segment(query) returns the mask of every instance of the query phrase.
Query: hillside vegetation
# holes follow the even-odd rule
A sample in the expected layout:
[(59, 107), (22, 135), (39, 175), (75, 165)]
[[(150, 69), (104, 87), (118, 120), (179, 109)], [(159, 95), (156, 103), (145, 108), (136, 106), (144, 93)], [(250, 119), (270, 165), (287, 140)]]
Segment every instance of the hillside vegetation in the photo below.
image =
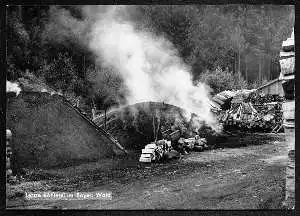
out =
[[(294, 24), (294, 6), (282, 5), (179, 5), (149, 5), (135, 6), (128, 6), (129, 13), (125, 16), (135, 23), (135, 28), (149, 31), (156, 35), (165, 37), (174, 44), (184, 62), (191, 67), (194, 83), (201, 81), (207, 83), (216, 93), (227, 88), (243, 88), (256, 86), (261, 83), (278, 77), (280, 70), (278, 59), (282, 41), (290, 35)], [(86, 37), (91, 24), (83, 20), (83, 9), (79, 6), (9, 6), (7, 10), (7, 35), (8, 43), (7, 52), (8, 80), (15, 80), (23, 76), (28, 70), (44, 80), (49, 85), (57, 90), (77, 96), (81, 96), (85, 99), (85, 103), (90, 105), (93, 100), (99, 109), (104, 109), (113, 105), (126, 103), (126, 89), (120, 76), (114, 69), (95, 61), (95, 56), (80, 40)], [(220, 79), (226, 76), (226, 86)], [(75, 29), (78, 25), (82, 28)]]

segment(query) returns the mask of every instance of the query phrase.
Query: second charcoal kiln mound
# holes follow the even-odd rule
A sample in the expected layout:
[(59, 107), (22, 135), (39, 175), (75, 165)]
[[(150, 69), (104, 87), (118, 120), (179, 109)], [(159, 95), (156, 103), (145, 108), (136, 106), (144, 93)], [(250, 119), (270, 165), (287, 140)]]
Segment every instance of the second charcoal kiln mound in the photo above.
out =
[[(193, 135), (195, 133), (195, 129), (190, 118), (186, 118), (186, 111), (180, 107), (160, 102), (141, 102), (111, 110), (107, 113), (106, 122), (106, 130), (112, 135), (117, 138), (120, 143), (125, 149), (132, 150), (140, 150), (148, 143), (155, 140), (155, 138), (160, 139), (162, 138), (162, 132), (169, 129), (174, 130), (180, 130), (182, 135), (186, 137)], [(105, 117), (101, 115), (93, 121), (99, 126), (103, 128), (105, 127)], [(203, 126), (200, 131), (208, 130), (208, 127)], [(209, 135), (209, 132), (204, 133)]]
[(7, 119), (7, 127), (11, 130), (14, 135), (11, 143), (13, 151), (13, 164), (16, 169), (26, 167), (45, 168), (69, 166), (79, 163), (90, 161), (96, 161), (115, 154), (115, 144), (105, 132), (98, 129), (96, 125), (91, 122), (81, 114), (64, 98), (58, 95), (54, 95), (44, 92), (27, 92), (23, 91), (16, 97), (9, 98), (6, 115)]

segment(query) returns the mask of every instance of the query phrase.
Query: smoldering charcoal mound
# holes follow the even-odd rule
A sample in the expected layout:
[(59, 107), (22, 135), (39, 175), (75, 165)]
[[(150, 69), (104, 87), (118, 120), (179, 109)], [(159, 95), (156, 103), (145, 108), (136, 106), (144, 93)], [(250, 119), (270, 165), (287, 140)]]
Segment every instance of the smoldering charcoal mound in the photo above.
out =
[[(132, 149), (136, 150), (141, 149), (148, 143), (155, 139), (155, 130), (160, 127), (157, 137), (158, 139), (162, 136), (161, 132), (168, 129), (176, 129), (180, 130), (187, 135), (195, 131), (193, 120), (196, 115), (189, 116), (185, 110), (179, 107), (165, 103), (159, 102), (142, 102), (115, 109), (107, 113), (106, 128), (114, 137), (116, 137), (122, 146), (127, 149)], [(94, 123), (103, 128), (105, 127), (105, 117), (103, 116), (96, 118)], [(203, 123), (198, 132), (205, 130), (205, 124)]]

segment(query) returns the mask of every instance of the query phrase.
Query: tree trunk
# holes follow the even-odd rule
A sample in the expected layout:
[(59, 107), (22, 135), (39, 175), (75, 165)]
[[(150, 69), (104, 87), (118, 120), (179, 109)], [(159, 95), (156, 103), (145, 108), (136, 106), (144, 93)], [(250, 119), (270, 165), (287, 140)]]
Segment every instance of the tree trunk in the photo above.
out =
[(23, 9), (22, 5), (18, 5), (17, 8), (18, 6), (18, 17), (22, 23), (23, 19)]
[(258, 62), (259, 66), (258, 77), (259, 82), (263, 81), (262, 80), (261, 71), (261, 57), (259, 57), (259, 61)]
[(234, 56), (233, 61), (233, 70), (232, 70), (235, 74), (235, 63), (236, 65), (235, 52), (234, 54), (233, 58)]
[(40, 27), (41, 23), (40, 21), (41, 17), (41, 13), (40, 4), (38, 7), (38, 24)]
[(272, 56), (270, 59), (269, 57), (269, 61), (268, 64), (269, 62), (268, 66), (269, 65), (268, 69), (269, 77), (270, 81), (272, 79), (271, 72), (272, 60)]
[(247, 82), (248, 80), (248, 73), (247, 68), (248, 70), (247, 65), (247, 63), (245, 61), (245, 78)]
[(272, 57), (271, 62), (271, 75), (272, 79), (274, 76), (273, 76), (275, 68), (274, 61)]
[(267, 67), (266, 69), (267, 58), (264, 56), (262, 59), (262, 66), (263, 64), (262, 71), (262, 76), (263, 80), (267, 79)]
[(266, 61), (266, 65), (267, 69), (266, 67), (267, 75), (267, 80), (270, 80), (270, 71), (269, 64), (270, 66), (269, 62), (269, 58), (267, 56)]
[(262, 66), (261, 70), (263, 70), (261, 72), (262, 76), (262, 80), (265, 80), (266, 78), (265, 65), (265, 57), (262, 57), (262, 61), (261, 59), (262, 63), (261, 62)]
[(241, 63), (240, 65), (241, 61), (241, 55), (239, 50), (238, 52), (238, 73), (241, 73)]
[(234, 67), (235, 65), (234, 69), (234, 73), (237, 73), (237, 70), (238, 66), (237, 68), (238, 60), (238, 56), (236, 52), (234, 55), (235, 64)]
[(152, 121), (153, 119), (152, 124), (153, 122), (153, 131), (154, 141), (156, 136), (155, 132), (156, 134), (155, 124), (155, 120), (154, 113), (152, 117), (153, 117)]
[(236, 53), (236, 73), (240, 72), (238, 70), (238, 68), (239, 67), (238, 64), (239, 64), (238, 53)]

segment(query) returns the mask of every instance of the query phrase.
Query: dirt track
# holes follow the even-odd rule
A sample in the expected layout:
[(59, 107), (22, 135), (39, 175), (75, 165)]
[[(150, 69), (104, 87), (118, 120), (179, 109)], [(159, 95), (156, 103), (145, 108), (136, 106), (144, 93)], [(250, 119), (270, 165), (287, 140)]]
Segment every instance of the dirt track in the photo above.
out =
[[(75, 167), (49, 171), (49, 174), (66, 175), (55, 180), (35, 181), (43, 190), (62, 191), (94, 191), (111, 190), (113, 195), (112, 200), (106, 201), (96, 200), (74, 201), (28, 201), (21, 197), (11, 197), (7, 203), (7, 208), (42, 208), (75, 209), (79, 208), (86, 209), (275, 209), (282, 208), (281, 203), (284, 199), (285, 175), (285, 153), (283, 135), (265, 135), (266, 137), (273, 136), (262, 145), (254, 145), (238, 148), (229, 148), (198, 152), (183, 156), (180, 160), (157, 164), (140, 164), (135, 157), (121, 161), (112, 165), (108, 162), (108, 166), (115, 166), (112, 172), (106, 172), (99, 170), (97, 163)], [(247, 142), (247, 137), (242, 138)], [(76, 176), (72, 175), (76, 171)]]

